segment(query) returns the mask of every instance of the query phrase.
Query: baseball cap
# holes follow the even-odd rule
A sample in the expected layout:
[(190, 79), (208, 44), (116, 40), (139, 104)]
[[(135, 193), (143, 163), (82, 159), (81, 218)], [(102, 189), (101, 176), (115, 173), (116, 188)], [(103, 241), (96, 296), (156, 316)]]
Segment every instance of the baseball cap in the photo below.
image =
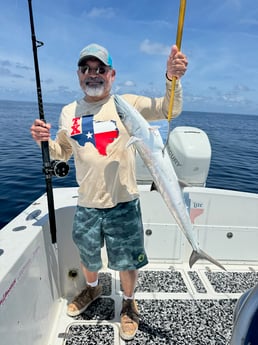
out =
[(79, 66), (86, 60), (90, 57), (94, 57), (98, 59), (103, 62), (106, 66), (108, 66), (112, 67), (112, 59), (107, 50), (107, 49), (97, 44), (93, 43), (83, 48), (80, 54), (78, 62), (78, 66)]

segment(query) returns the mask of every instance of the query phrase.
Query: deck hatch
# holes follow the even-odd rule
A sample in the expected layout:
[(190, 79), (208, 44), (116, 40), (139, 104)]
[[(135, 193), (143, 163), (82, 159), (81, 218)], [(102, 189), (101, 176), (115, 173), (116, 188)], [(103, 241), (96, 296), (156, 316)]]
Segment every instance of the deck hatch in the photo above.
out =
[(218, 293), (242, 293), (249, 289), (258, 283), (258, 272), (205, 272), (206, 275), (215, 291)]
[[(108, 324), (71, 324), (68, 329), (65, 338), (69, 338), (64, 340), (64, 345), (83, 345), (88, 344), (109, 345), (113, 345), (115, 340), (115, 331), (113, 326)], [(94, 343), (93, 341), (94, 338)]]
[(156, 271), (140, 271), (136, 288), (136, 292), (155, 292), (176, 293), (186, 293), (188, 290), (183, 279), (181, 272), (177, 271)]
[(203, 284), (203, 283), (198, 274), (196, 271), (188, 271), (188, 274), (195, 288), (198, 293), (207, 293), (207, 291)]
[(232, 319), (233, 311), (235, 306), (236, 300), (198, 300), (176, 300), (138, 300), (139, 311), (141, 315), (141, 319), (138, 332), (134, 340), (129, 344), (134, 345), (142, 344), (155, 345), (175, 344), (188, 345), (203, 345), (228, 344), (229, 339), (232, 326)]

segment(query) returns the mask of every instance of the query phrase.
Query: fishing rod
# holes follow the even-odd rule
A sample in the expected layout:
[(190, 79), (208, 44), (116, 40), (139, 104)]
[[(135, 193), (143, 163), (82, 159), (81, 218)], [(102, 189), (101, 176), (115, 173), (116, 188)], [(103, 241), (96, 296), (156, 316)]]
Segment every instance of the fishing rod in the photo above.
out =
[[(177, 32), (176, 41), (176, 45), (179, 50), (181, 49), (181, 45), (183, 32), (184, 21), (186, 5), (186, 0), (180, 0), (180, 5), (179, 10), (178, 21)], [(173, 76), (172, 78), (172, 82), (170, 98), (168, 112), (168, 132), (166, 141), (165, 145), (163, 149), (163, 153), (168, 143), (169, 136), (171, 129), (171, 123), (173, 112), (174, 100), (176, 83), (177, 77)]]
[[(51, 161), (49, 151), (49, 145), (48, 141), (41, 142), (41, 147), (43, 163), (43, 171), (45, 175), (46, 188), (48, 205), (49, 215), (49, 221), (52, 244), (56, 243), (56, 224), (54, 202), (52, 183), (52, 175), (60, 177), (66, 176), (69, 170), (69, 166), (65, 162), (59, 161)], [(33, 52), (35, 73), (37, 92), (38, 103), (39, 117), (42, 121), (46, 122), (45, 120), (40, 78), (37, 49), (45, 44), (44, 43), (36, 39), (34, 24), (32, 5), (32, 0), (28, 0), (29, 12), (31, 31), (31, 35)]]

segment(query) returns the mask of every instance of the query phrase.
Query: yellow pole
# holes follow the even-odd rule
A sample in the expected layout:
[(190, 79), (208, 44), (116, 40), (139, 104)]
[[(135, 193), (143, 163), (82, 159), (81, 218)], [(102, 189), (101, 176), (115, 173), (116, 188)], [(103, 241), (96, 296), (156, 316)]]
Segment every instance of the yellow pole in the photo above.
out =
[[(182, 36), (183, 32), (184, 21), (186, 4), (186, 0), (181, 0), (180, 3), (177, 31), (176, 44), (179, 50), (181, 49)], [(168, 113), (168, 122), (170, 122), (172, 118), (173, 108), (174, 102), (174, 98), (176, 82), (177, 78), (173, 76), (172, 80), (172, 84), (170, 98)]]

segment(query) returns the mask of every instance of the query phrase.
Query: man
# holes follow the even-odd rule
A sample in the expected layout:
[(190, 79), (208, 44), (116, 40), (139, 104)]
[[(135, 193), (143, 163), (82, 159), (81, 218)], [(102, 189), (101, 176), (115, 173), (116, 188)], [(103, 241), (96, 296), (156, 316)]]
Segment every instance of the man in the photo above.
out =
[[(43, 141), (49, 141), (49, 145), (51, 158), (66, 160), (73, 154), (76, 168), (76, 176), (79, 187), (79, 197), (73, 225), (73, 239), (79, 250), (82, 270), (86, 281), (86, 288), (68, 305), (67, 314), (71, 316), (79, 315), (96, 299), (101, 295), (102, 289), (98, 281), (98, 271), (102, 268), (101, 253), (101, 247), (105, 241), (108, 258), (108, 268), (119, 271), (123, 292), (120, 334), (123, 339), (128, 340), (133, 338), (138, 328), (139, 316), (134, 297), (134, 293), (139, 269), (148, 263), (143, 241), (143, 229), (140, 206), (135, 173), (135, 150), (132, 146), (126, 147), (129, 137), (117, 113), (111, 93), (111, 88), (116, 76), (111, 57), (105, 48), (96, 44), (90, 44), (81, 51), (78, 62), (78, 76), (80, 85), (85, 95), (83, 99), (69, 104), (63, 108), (60, 116), (59, 129), (55, 141), (50, 139), (50, 124), (46, 124), (39, 119), (35, 120), (31, 128), (32, 137), (39, 143)], [(167, 62), (166, 79), (166, 95), (161, 98), (151, 98), (134, 95), (123, 95), (124, 99), (133, 105), (147, 120), (157, 120), (166, 118), (168, 109), (171, 87), (171, 81), (173, 76), (177, 77), (173, 113), (174, 117), (180, 114), (182, 107), (182, 91), (179, 79), (183, 76), (187, 68), (187, 60), (185, 55), (178, 51), (177, 47), (173, 46)]]

